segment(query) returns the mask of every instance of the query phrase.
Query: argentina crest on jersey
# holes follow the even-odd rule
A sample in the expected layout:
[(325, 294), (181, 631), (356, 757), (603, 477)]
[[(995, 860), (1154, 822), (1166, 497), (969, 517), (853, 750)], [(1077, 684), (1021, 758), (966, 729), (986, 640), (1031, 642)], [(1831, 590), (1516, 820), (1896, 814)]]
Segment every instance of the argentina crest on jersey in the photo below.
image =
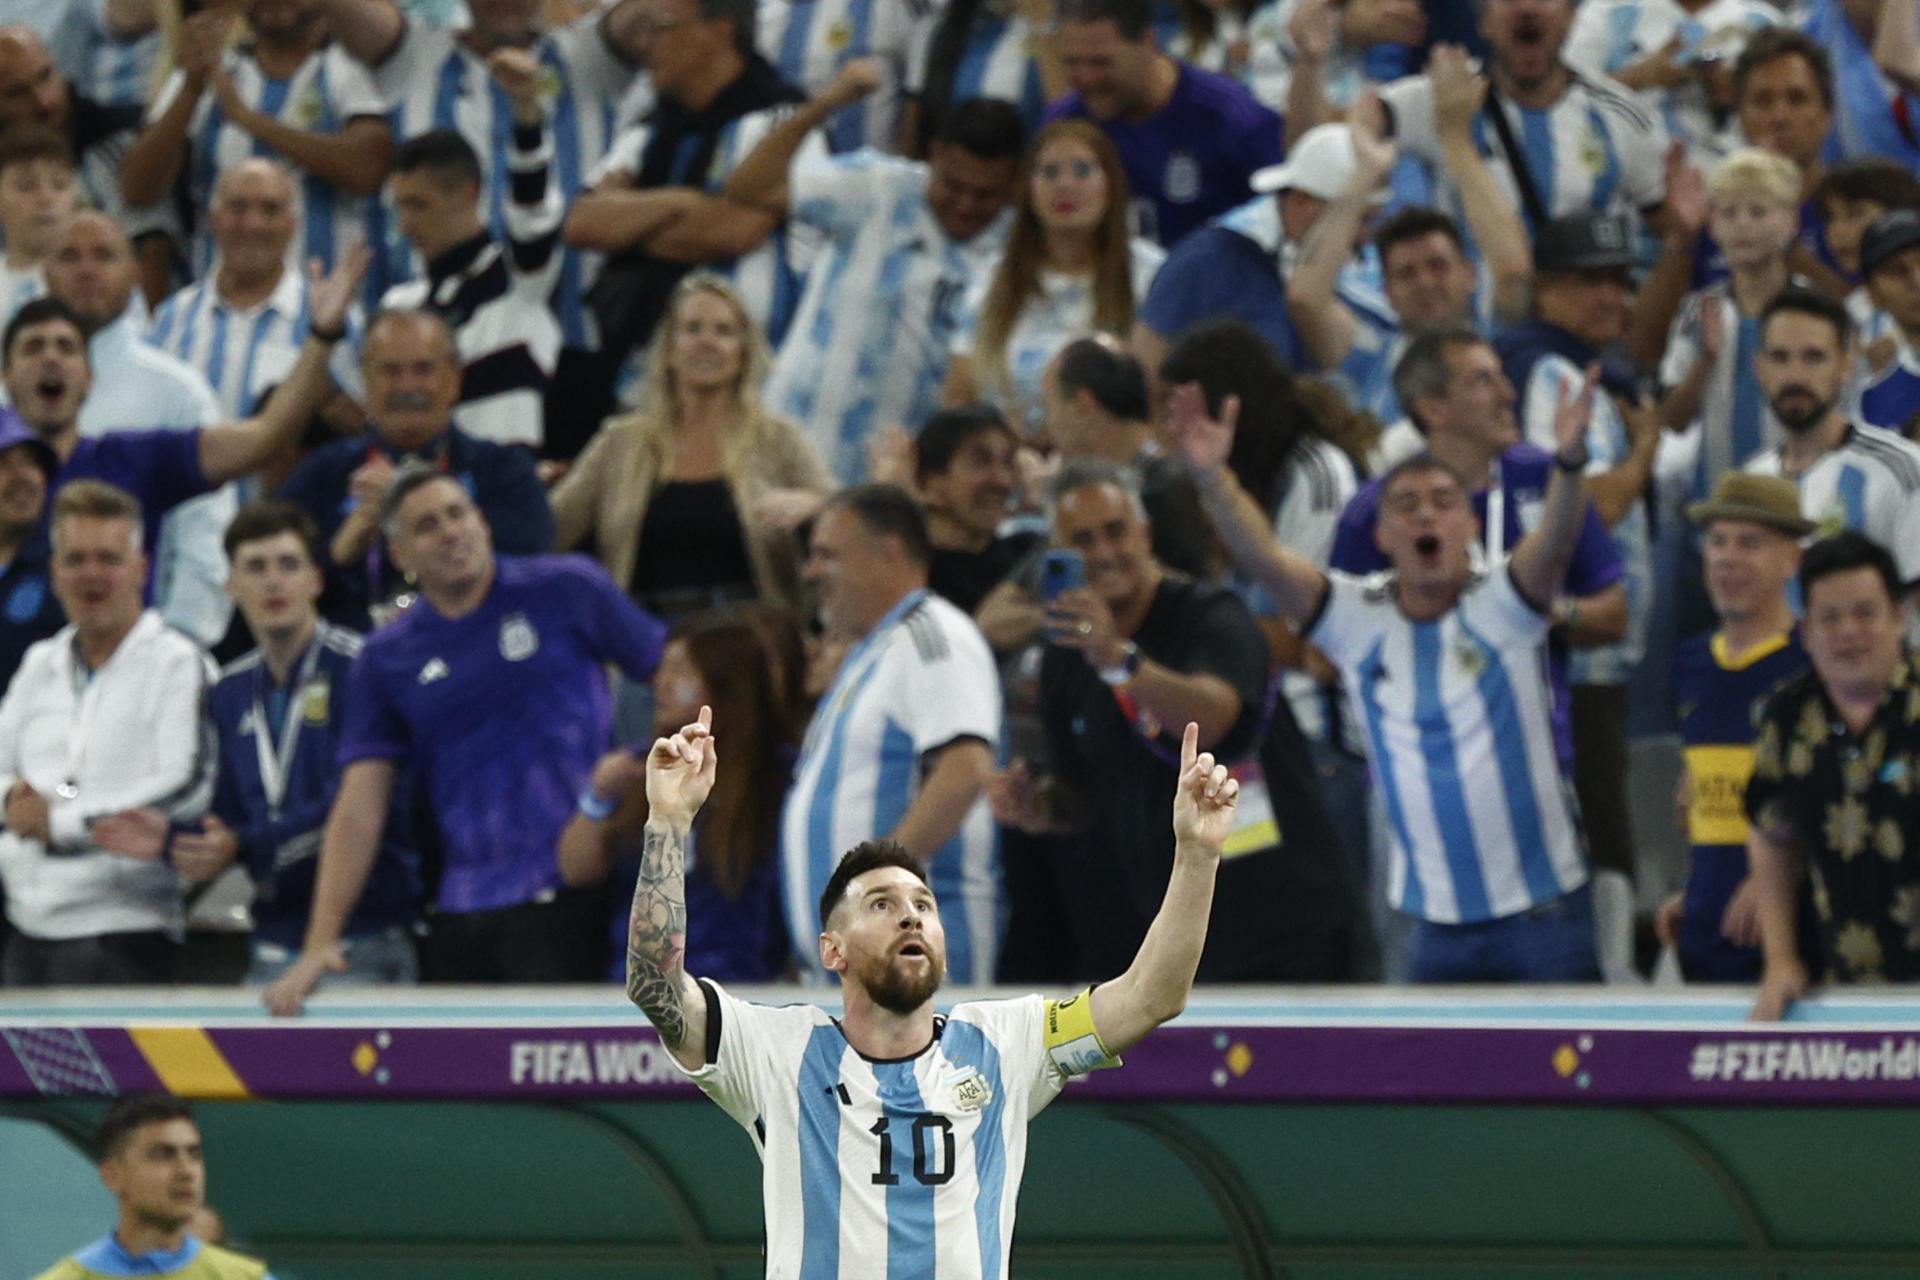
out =
[(525, 661), (537, 651), (539, 644), (537, 632), (525, 614), (516, 612), (503, 619), (499, 634), (499, 649), (503, 658), (511, 662)]
[(1168, 158), (1163, 181), (1163, 191), (1166, 198), (1173, 203), (1189, 203), (1197, 199), (1200, 193), (1200, 169), (1197, 159), (1189, 153), (1175, 152)]

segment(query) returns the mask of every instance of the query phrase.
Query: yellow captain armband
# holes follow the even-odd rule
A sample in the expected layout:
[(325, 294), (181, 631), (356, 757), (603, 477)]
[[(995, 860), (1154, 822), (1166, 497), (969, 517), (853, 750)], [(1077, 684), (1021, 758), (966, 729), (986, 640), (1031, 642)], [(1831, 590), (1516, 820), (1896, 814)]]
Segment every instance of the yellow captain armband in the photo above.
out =
[(1110, 1053), (1100, 1039), (1092, 1016), (1089, 986), (1081, 992), (1064, 1000), (1047, 1000), (1045, 1004), (1044, 1045), (1047, 1055), (1058, 1070), (1068, 1077), (1085, 1074), (1096, 1069), (1122, 1066), (1121, 1059)]

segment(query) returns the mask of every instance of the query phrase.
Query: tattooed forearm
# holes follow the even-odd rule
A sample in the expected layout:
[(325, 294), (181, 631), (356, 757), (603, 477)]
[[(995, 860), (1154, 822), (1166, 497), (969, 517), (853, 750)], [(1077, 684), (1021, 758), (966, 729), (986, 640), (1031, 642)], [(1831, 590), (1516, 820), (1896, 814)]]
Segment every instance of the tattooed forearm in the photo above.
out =
[(685, 959), (686, 921), (684, 874), (684, 832), (648, 823), (644, 830), (644, 842), (631, 914), (627, 963), (627, 995), (649, 1017), (667, 1048), (679, 1048), (686, 1040), (686, 1017), (681, 998)]

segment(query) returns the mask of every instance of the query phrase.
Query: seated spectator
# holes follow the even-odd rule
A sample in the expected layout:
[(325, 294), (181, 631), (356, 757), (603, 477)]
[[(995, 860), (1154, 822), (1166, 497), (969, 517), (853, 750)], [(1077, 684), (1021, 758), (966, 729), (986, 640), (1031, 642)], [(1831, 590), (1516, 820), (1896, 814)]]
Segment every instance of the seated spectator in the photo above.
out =
[[(1563, 55), (1574, 16), (1575, 0), (1486, 0), (1481, 9), (1481, 29), (1488, 46), (1489, 103), (1499, 112), (1499, 127), (1484, 126), (1482, 146), (1501, 190), (1535, 232), (1548, 220), (1585, 213), (1656, 216), (1666, 196), (1662, 157), (1669, 147), (1665, 129), (1629, 92), (1606, 78), (1590, 78), (1569, 66)], [(1432, 169), (1441, 208), (1464, 221), (1464, 209), (1439, 133), (1439, 85), (1428, 75), (1399, 79), (1381, 90), (1401, 153), (1421, 159)]]
[(1722, 476), (1779, 439), (1779, 426), (1771, 421), (1755, 375), (1761, 313), (1790, 279), (1787, 255), (1797, 236), (1801, 182), (1791, 162), (1774, 152), (1748, 147), (1718, 163), (1708, 180), (1709, 226), (1732, 272), (1728, 280), (1690, 294), (1674, 322), (1660, 370), (1662, 419), (1669, 430), (1682, 431), (1699, 424), (1697, 455), (1690, 488), (1693, 501), (1704, 501)]
[(933, 551), (928, 573), (928, 588), (972, 616), (985, 598), (1017, 568), (1038, 542), (1038, 535), (1021, 529), (1002, 532), (1016, 484), (1014, 460), (1016, 437), (1004, 418), (989, 405), (975, 404), (939, 411), (923, 425), (914, 442), (914, 482), (920, 498)]
[(98, 482), (73, 482), (56, 496), (52, 518), (53, 588), (70, 620), (68, 628), (30, 648), (0, 707), (0, 777), (6, 784), (5, 834), (0, 836), (0, 873), (13, 930), (0, 969), (8, 986), (162, 983), (170, 981), (183, 923), (181, 878), (162, 859), (168, 823), (204, 813), (213, 790), (215, 762), (205, 740), (204, 702), (215, 675), (205, 654), (141, 603), (147, 568), (139, 504), (130, 494)]
[(327, 363), (333, 347), (346, 336), (345, 314), (365, 263), (365, 254), (349, 254), (346, 261), (323, 279), (315, 273), (309, 288), (310, 326), (299, 358), (276, 394), (251, 417), (183, 430), (122, 431), (83, 437), (78, 428), (95, 381), (84, 328), (73, 308), (53, 297), (28, 302), (6, 327), (0, 342), (0, 376), (20, 418), (60, 459), (53, 488), (82, 477), (106, 480), (135, 495), (144, 514), (143, 547), (158, 542), (161, 517), (184, 502), (258, 468), (291, 446), (318, 406), (328, 386)]
[(1733, 102), (1731, 67), (1753, 34), (1781, 22), (1781, 9), (1763, 0), (1595, 0), (1579, 5), (1565, 49), (1566, 62), (1591, 79), (1606, 78), (1636, 93), (1644, 110), (1665, 122), (1675, 140), (1685, 143), (1693, 163), (1705, 167), (1722, 159), (1728, 150), (1720, 126)]
[(1911, 168), (1920, 166), (1920, 94), (1916, 94), (1916, 68), (1920, 68), (1920, 19), (1911, 0), (1864, 4), (1856, 0), (1805, 0), (1796, 13), (1797, 26), (1830, 54), (1834, 64), (1833, 135), (1828, 149), (1832, 160), (1885, 156)]
[(1040, 671), (1040, 712), (1052, 773), (1038, 778), (1018, 759), (995, 784), (996, 816), (1031, 833), (1085, 830), (1081, 844), (1058, 847), (1060, 877), (1081, 976), (1114, 971), (1114, 953), (1138, 945), (1154, 915), (1146, 898), (1164, 891), (1170, 862), (1163, 785), (1177, 771), (1178, 743), (1169, 726), (1197, 723), (1202, 749), (1214, 752), (1240, 782), (1240, 804), (1199, 969), (1201, 981), (1334, 982), (1350, 976), (1357, 902), (1303, 742), (1285, 704), (1271, 694), (1268, 648), (1246, 607), (1230, 592), (1168, 574), (1152, 557), (1141, 498), (1128, 470), (1107, 462), (1068, 463), (1048, 486), (1052, 544), (1083, 556), (1086, 586), (1062, 591), (1047, 602), (1047, 647)]
[[(657, 103), (644, 120), (618, 136), (569, 210), (564, 233), (570, 245), (609, 253), (590, 295), (604, 353), (614, 363), (646, 347), (678, 281), (697, 265), (708, 265), (733, 281), (747, 301), (751, 316), (775, 343), (784, 335), (796, 292), (783, 224), (776, 215), (729, 201), (719, 194), (734, 161), (748, 153), (803, 97), (754, 48), (755, 0), (660, 0), (645, 27), (644, 51)], [(824, 143), (816, 134), (807, 146), (824, 154)]]
[(1272, 594), (1278, 609), (1338, 666), (1365, 729), (1368, 755), (1382, 786), (1392, 834), (1391, 901), (1414, 920), (1408, 976), (1414, 982), (1570, 982), (1596, 979), (1593, 897), (1576, 814), (1559, 765), (1543, 654), (1551, 609), (1583, 525), (1586, 424), (1595, 390), (1592, 377), (1556, 418), (1554, 466), (1537, 524), (1511, 552), (1476, 565), (1469, 553), (1476, 532), (1466, 483), (1430, 454), (1410, 458), (1383, 477), (1376, 538), (1393, 571), (1385, 581), (1320, 570), (1273, 539), (1267, 515), (1238, 485), (1227, 466), (1235, 415), (1212, 420), (1197, 387), (1176, 389), (1169, 405), (1170, 428), (1198, 469), (1210, 512), (1240, 566)]
[(11, 411), (0, 407), (0, 685), (10, 682), (29, 646), (52, 635), (65, 625), (66, 617), (50, 587), (51, 551), (46, 529), (47, 502), (59, 463), (56, 454)]
[(851, 64), (836, 85), (782, 122), (733, 170), (725, 195), (783, 215), (825, 239), (766, 387), (769, 405), (802, 425), (839, 480), (850, 484), (867, 476), (867, 447), (876, 428), (923, 421), (937, 407), (951, 349), (963, 318), (962, 300), (972, 280), (988, 278), (1005, 242), (1003, 211), (1012, 192), (1025, 138), (1017, 112), (1006, 101), (970, 100), (950, 111), (925, 164), (886, 157), (873, 150), (815, 160), (788, 173), (811, 129), (872, 82), (863, 64)]
[(339, 760), (342, 772), (322, 842), (313, 904), (300, 956), (264, 994), (268, 1008), (282, 1015), (297, 1013), (323, 973), (347, 964), (340, 944), (381, 844), (397, 776), (406, 771), (432, 816), (441, 873), (422, 955), (423, 977), (436, 982), (584, 982), (603, 975), (604, 898), (567, 887), (557, 862), (557, 843), (611, 731), (608, 665), (644, 682), (654, 674), (666, 633), (584, 556), (497, 556), (485, 516), (457, 477), (411, 460), (398, 471), (380, 502), (391, 554), (418, 582), (420, 597), (393, 622), (369, 636), (351, 672)]
[[(1329, 201), (1313, 220), (1285, 282), (1288, 311), (1316, 368), (1336, 378), (1353, 406), (1388, 424), (1403, 417), (1392, 392), (1392, 371), (1405, 347), (1407, 332), (1449, 321), (1509, 322), (1523, 316), (1532, 273), (1528, 233), (1517, 209), (1502, 196), (1472, 136), (1485, 96), (1486, 82), (1471, 71), (1459, 49), (1437, 49), (1427, 73), (1436, 86), (1437, 130), (1467, 218), (1466, 234), (1452, 218), (1426, 207), (1403, 207), (1373, 233), (1387, 309), (1357, 306), (1342, 297), (1339, 286), (1394, 167), (1396, 151), (1374, 97), (1366, 94), (1349, 114), (1350, 177), (1339, 191), (1309, 190), (1307, 196)], [(1481, 265), (1469, 254), (1467, 236), (1480, 248)]]
[(484, 176), (478, 156), (456, 130), (437, 130), (406, 141), (395, 153), (391, 189), (399, 230), (420, 257), (425, 274), (387, 291), (381, 307), (426, 309), (440, 315), (452, 329), (463, 367), (460, 400), (453, 412), (454, 425), (475, 439), (540, 448), (544, 445), (543, 400), (561, 345), (560, 328), (548, 305), (561, 265), (558, 250), (563, 201), (550, 176), (551, 148), (546, 134), (537, 63), (522, 50), (501, 50), (488, 62), (497, 84), (516, 106), (506, 159), (509, 175), (505, 241), (492, 237), (482, 223), (480, 205)]
[[(1195, 324), (1218, 317), (1239, 318), (1254, 327), (1292, 369), (1310, 370), (1314, 362), (1288, 311), (1287, 281), (1303, 241), (1329, 204), (1349, 186), (1354, 165), (1347, 124), (1331, 124), (1301, 140), (1286, 163), (1257, 172), (1253, 182), (1263, 194), (1196, 231), (1172, 252), (1140, 306), (1130, 341), (1134, 353), (1148, 370), (1156, 373), (1171, 342)], [(1349, 254), (1343, 253), (1339, 291), (1355, 312), (1380, 309), (1360, 299), (1374, 292)]]
[[(1903, 583), (1920, 589), (1920, 448), (1895, 434), (1858, 421), (1844, 402), (1851, 365), (1851, 324), (1842, 305), (1823, 295), (1789, 286), (1763, 312), (1758, 370), (1760, 385), (1784, 433), (1783, 443), (1746, 461), (1745, 471), (1790, 478), (1799, 489), (1802, 513), (1824, 532), (1858, 531), (1887, 549), (1897, 562)], [(1871, 265), (1877, 259), (1863, 246), (1863, 259)]]
[(798, 427), (765, 410), (758, 392), (767, 368), (766, 344), (737, 291), (717, 277), (701, 271), (681, 281), (650, 356), (640, 409), (608, 421), (551, 494), (558, 548), (571, 549), (590, 540), (610, 575), (649, 611), (669, 621), (723, 604), (759, 598), (798, 617), (798, 555), (790, 529), (831, 486), (830, 478)]
[(1048, 368), (1046, 433), (1063, 459), (1102, 460), (1131, 466), (1137, 474), (1151, 529), (1153, 555), (1163, 567), (1194, 578), (1211, 578), (1218, 568), (1218, 551), (1184, 461), (1167, 451), (1153, 429), (1146, 370), (1112, 336), (1097, 334), (1067, 344)]
[(867, 148), (890, 151), (898, 135), (903, 81), (915, 19), (922, 10), (899, 0), (829, 0), (798, 3), (770, 0), (757, 5), (755, 38), (757, 46), (783, 80), (810, 95), (822, 94), (856, 60), (865, 61), (876, 73), (873, 97), (837, 114), (825, 130), (826, 147), (836, 156)]
[(503, 554), (528, 555), (552, 549), (553, 519), (528, 451), (472, 438), (452, 424), (452, 411), (460, 396), (461, 368), (452, 333), (443, 319), (427, 311), (380, 312), (370, 323), (363, 341), (363, 376), (372, 428), (364, 437), (334, 441), (315, 451), (295, 470), (280, 495), (304, 509), (319, 527), (327, 557), (328, 592), (321, 611), (330, 621), (364, 631), (408, 585), (386, 546), (378, 498), (403, 462), (414, 459), (460, 480), (480, 507)]
[(126, 226), (132, 237), (158, 231), (155, 260), (164, 260), (171, 249), (164, 236), (177, 230), (170, 212), (156, 206), (130, 210), (120, 194), (120, 168), (142, 122), (139, 106), (109, 107), (74, 91), (39, 37), (27, 26), (0, 24), (0, 130), (22, 123), (35, 123), (54, 130), (66, 140), (86, 202)]
[(1067, 91), (1051, 0), (955, 0), (917, 15), (911, 35), (896, 149), (904, 156), (930, 158), (930, 146), (949, 125), (950, 114), (962, 103), (979, 98), (991, 98), (1014, 104), (1027, 131), (1037, 130), (1043, 122), (1047, 104)]
[(77, 189), (71, 152), (63, 136), (45, 125), (29, 122), (0, 128), (0, 242), (4, 243), (4, 259), (0, 261), (0, 325), (11, 319), (21, 305), (45, 293), (44, 263), (54, 248), (63, 224), (75, 213)]
[[(146, 337), (152, 345), (196, 369), (210, 385), (222, 411), (231, 417), (251, 413), (284, 378), (296, 360), (309, 326), (308, 282), (304, 274), (288, 264), (298, 222), (299, 193), (290, 170), (273, 159), (249, 158), (220, 172), (207, 213), (217, 257), (205, 277), (169, 296), (157, 309)], [(356, 307), (348, 314), (349, 338), (335, 347), (331, 367), (335, 385), (354, 395), (361, 395), (358, 348), (363, 319)], [(280, 470), (290, 470), (296, 459), (290, 451)]]
[[(1886, 549), (1849, 531), (1815, 544), (1803, 557), (1798, 581), (1806, 603), (1804, 638), (1813, 667), (1775, 694), (1764, 710), (1743, 805), (1751, 825), (1747, 848), (1756, 892), (1765, 968), (1753, 1019), (1776, 1020), (1808, 989), (1808, 971), (1799, 956), (1795, 925), (1796, 890), (1803, 872), (1810, 881), (1827, 981), (1839, 983), (1920, 981), (1920, 956), (1911, 919), (1920, 896), (1920, 813), (1912, 799), (1912, 774), (1920, 755), (1920, 661), (1902, 644), (1903, 579)], [(1860, 768), (1863, 747), (1884, 765)]]
[[(1871, 157), (1835, 165), (1825, 174), (1810, 201), (1822, 224), (1825, 243), (1836, 265), (1849, 280), (1860, 280), (1860, 243), (1867, 227), (1881, 216), (1899, 209), (1920, 209), (1920, 175), (1889, 160)], [(1874, 348), (1890, 335), (1892, 321), (1874, 308), (1863, 283), (1846, 296), (1848, 310), (1870, 366), (1877, 354), (1892, 355), (1890, 342), (1883, 353)]]
[(990, 980), (999, 938), (999, 880), (993, 825), (984, 794), (1001, 736), (1001, 689), (988, 645), (967, 615), (926, 589), (932, 551), (921, 512), (909, 494), (893, 486), (864, 484), (832, 496), (814, 521), (805, 578), (816, 588), (826, 634), (852, 643), (806, 733), (782, 819), (783, 876), (788, 928), (802, 971), (817, 972), (817, 901), (844, 850), (867, 838), (891, 839), (920, 861), (945, 910), (950, 981), (964, 984)]
[[(791, 958), (781, 893), (778, 847), (780, 811), (797, 749), (797, 726), (775, 686), (772, 656), (753, 625), (728, 613), (687, 616), (671, 631), (654, 678), (654, 737), (669, 736), (711, 707), (715, 742), (729, 747), (729, 763), (693, 828), (687, 848), (686, 885), (691, 936), (685, 941), (689, 970), (723, 983), (768, 983), (784, 978)], [(601, 757), (559, 842), (560, 873), (569, 885), (591, 885), (613, 880), (612, 960), (608, 968), (613, 981), (624, 981), (628, 917), (649, 808), (643, 783), (649, 740), (617, 749)]]
[(1124, 334), (1132, 327), (1137, 300), (1142, 300), (1165, 255), (1150, 242), (1127, 234), (1127, 178), (1113, 145), (1101, 131), (1079, 120), (1061, 120), (1046, 126), (1031, 147), (1016, 189), (1014, 218), (1005, 249), (990, 277), (982, 277), (967, 297), (967, 321), (956, 339), (942, 399), (948, 407), (987, 398), (1027, 435), (1037, 434), (1044, 421), (1043, 376), (1047, 364), (1065, 343), (1097, 331)]
[(1753, 768), (1754, 740), (1766, 700), (1779, 686), (1806, 671), (1808, 663), (1787, 591), (1801, 560), (1799, 541), (1814, 529), (1800, 514), (1798, 496), (1787, 481), (1732, 472), (1722, 477), (1709, 500), (1692, 504), (1689, 518), (1702, 530), (1707, 589), (1719, 626), (1688, 639), (1677, 652), (1674, 682), (1685, 761), (1678, 801), (1690, 850), (1685, 890), (1664, 904), (1659, 918), (1664, 940), (1675, 946), (1682, 974), (1690, 982), (1757, 982), (1761, 972), (1757, 902), (1747, 858), (1748, 823), (1740, 802)]
[[(339, 781), (337, 756), (350, 698), (350, 669), (363, 644), (360, 635), (321, 620), (317, 608), (324, 582), (316, 527), (303, 510), (283, 501), (264, 500), (244, 506), (227, 531), (228, 588), (259, 647), (228, 666), (210, 695), (209, 710), (219, 742), (219, 779), (210, 813), (194, 828), (174, 832), (167, 859), (190, 882), (208, 882), (237, 861), (244, 864), (254, 884), (252, 958), (246, 981), (262, 987), (283, 975), (299, 951), (307, 929), (323, 830)], [(419, 917), (421, 883), (408, 806), (396, 803), (340, 946), (346, 966), (322, 974), (321, 986), (414, 982), (419, 974), (411, 926)]]
[(1900, 209), (1883, 216), (1868, 227), (1861, 241), (1861, 270), (1872, 306), (1892, 321), (1888, 335), (1893, 341), (1894, 353), (1878, 368), (1862, 367), (1857, 384), (1858, 420), (1900, 434), (1915, 435), (1920, 411), (1920, 292), (1920, 209)]
[(1048, 120), (1083, 119), (1092, 121), (1111, 139), (1119, 155), (1134, 204), (1133, 223), (1138, 233), (1168, 250), (1208, 220), (1241, 205), (1253, 194), (1249, 182), (1255, 172), (1282, 160), (1283, 144), (1281, 118), (1233, 79), (1178, 61), (1156, 47), (1150, 0), (1063, 0), (1056, 6), (1060, 55), (1070, 92), (1048, 108)]
[[(177, 64), (157, 91), (142, 132), (126, 154), (119, 185), (128, 204), (137, 207), (165, 200), (179, 183), (180, 202), (196, 216), (209, 206), (219, 172), (251, 156), (277, 157), (302, 176), (302, 225), (295, 237), (295, 263), (317, 258), (328, 268), (350, 245), (367, 240), (369, 197), (377, 196), (385, 179), (392, 143), (386, 101), (376, 92), (364, 68), (333, 42), (317, 0), (285, 0), (246, 6), (244, 42), (230, 38), (239, 12), (235, 7), (209, 7), (184, 18), (175, 50)], [(203, 223), (192, 228), (188, 257), (192, 277), (206, 275), (215, 259), (211, 229)], [(366, 287), (377, 295), (380, 272)]]

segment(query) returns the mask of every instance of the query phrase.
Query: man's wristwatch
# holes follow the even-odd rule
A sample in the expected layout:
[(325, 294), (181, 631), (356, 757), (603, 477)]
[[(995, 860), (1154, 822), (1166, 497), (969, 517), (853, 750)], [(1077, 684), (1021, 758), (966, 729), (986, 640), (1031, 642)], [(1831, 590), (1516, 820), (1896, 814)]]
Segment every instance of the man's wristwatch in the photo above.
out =
[(1562, 449), (1553, 454), (1553, 465), (1560, 470), (1575, 474), (1584, 472), (1589, 462), (1589, 452), (1584, 446), (1576, 450)]
[(1109, 686), (1123, 686), (1132, 682), (1138, 675), (1143, 659), (1138, 647), (1132, 641), (1125, 641), (1122, 646), (1123, 654), (1119, 662), (1111, 666), (1097, 669), (1097, 673), (1100, 679)]

